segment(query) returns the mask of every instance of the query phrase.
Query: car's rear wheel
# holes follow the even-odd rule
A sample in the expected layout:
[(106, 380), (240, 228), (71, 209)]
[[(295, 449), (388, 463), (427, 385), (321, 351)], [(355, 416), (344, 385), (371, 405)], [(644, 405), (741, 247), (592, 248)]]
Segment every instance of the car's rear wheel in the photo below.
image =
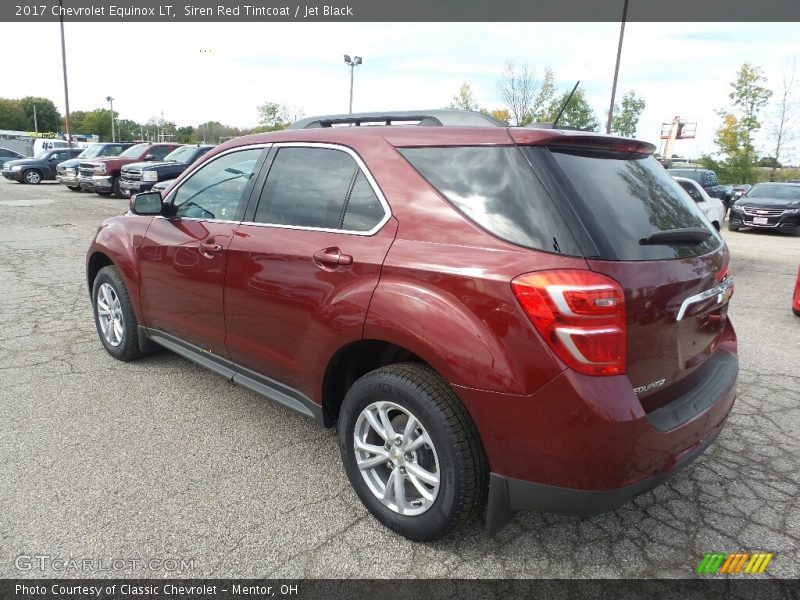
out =
[(101, 342), (109, 354), (118, 360), (127, 361), (135, 359), (142, 355), (138, 342), (138, 325), (131, 301), (126, 287), (118, 270), (115, 266), (107, 266), (100, 270), (93, 283), (92, 301), (96, 326)]
[(76, 192), (80, 192), (81, 190), (80, 186), (65, 186), (70, 190)]
[(347, 392), (339, 418), (340, 449), (346, 472), (357, 494), (368, 510), (384, 525), (403, 536), (416, 541), (431, 541), (443, 537), (460, 525), (478, 516), (484, 504), (488, 485), (488, 469), (482, 445), (469, 414), (446, 382), (430, 369), (420, 364), (406, 363), (380, 368), (363, 376)]
[(33, 169), (29, 169), (24, 172), (23, 177), (24, 182), (30, 184), (39, 184), (42, 179), (41, 173), (37, 170)]

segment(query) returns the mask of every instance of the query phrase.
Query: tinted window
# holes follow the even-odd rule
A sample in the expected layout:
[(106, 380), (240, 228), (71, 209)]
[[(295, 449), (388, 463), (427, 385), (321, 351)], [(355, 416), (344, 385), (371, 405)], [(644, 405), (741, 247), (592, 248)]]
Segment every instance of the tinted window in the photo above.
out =
[(117, 156), (125, 149), (123, 146), (115, 145), (110, 145), (103, 148), (100, 152), (100, 156)]
[(382, 206), (373, 189), (363, 173), (359, 171), (351, 193), (347, 202), (345, 213), (341, 228), (346, 230), (357, 231), (369, 231), (379, 223), (385, 214)]
[(145, 150), (149, 147), (149, 144), (145, 143), (133, 145), (119, 156), (126, 158), (136, 158), (140, 157)]
[(679, 184), (689, 195), (694, 201), (698, 203), (703, 201), (702, 196), (694, 185), (690, 183), (680, 181)]
[(345, 201), (352, 187), (358, 168), (354, 160), (345, 152), (333, 149), (291, 147), (279, 149), (273, 163), (259, 201), (255, 217), (256, 222), (297, 226), (336, 229), (340, 226)]
[(791, 185), (759, 184), (750, 189), (747, 195), (748, 198), (769, 198), (793, 200), (800, 200), (800, 186)]
[(438, 191), (470, 219), (493, 235), (513, 243), (536, 249), (573, 255), (581, 254), (558, 209), (531, 169), (525, 158), (516, 147), (481, 146), (476, 147), (411, 148), (399, 149), (403, 155)]
[[(702, 255), (719, 247), (721, 239), (704, 218), (700, 210), (653, 157), (603, 152), (582, 151), (552, 148), (552, 155), (563, 171), (564, 177), (577, 193), (576, 200), (581, 207), (580, 213), (601, 250), (602, 258), (628, 260), (664, 259)], [(688, 227), (703, 227), (713, 232), (712, 237), (699, 244), (675, 243), (671, 244), (641, 245), (639, 240), (654, 232)]]
[(174, 214), (179, 217), (226, 220), (236, 220), (241, 207), (243, 192), (248, 182), (252, 178), (257, 160), (263, 149), (249, 149), (225, 155), (204, 165), (189, 177), (178, 189), (173, 199)]
[(153, 159), (158, 161), (163, 160), (166, 155), (170, 153), (170, 148), (166, 146), (161, 146), (153, 149), (148, 153), (153, 155)]

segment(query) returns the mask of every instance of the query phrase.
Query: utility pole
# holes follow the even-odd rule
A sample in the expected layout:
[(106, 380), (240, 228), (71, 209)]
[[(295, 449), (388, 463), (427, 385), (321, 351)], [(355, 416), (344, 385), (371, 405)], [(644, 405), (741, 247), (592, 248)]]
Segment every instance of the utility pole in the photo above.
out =
[(62, 55), (63, 78), (64, 84), (65, 102), (66, 114), (65, 121), (66, 135), (69, 148), (72, 148), (71, 122), (69, 102), (66, 58), (63, 13), (63, 0), (59, 0), (59, 13)]
[(36, 105), (37, 104), (33, 103), (33, 109), (34, 129), (37, 134), (38, 134), (38, 127), (37, 112)]
[(616, 91), (621, 55), (628, 4), (628, 0), (624, 0), (624, 4), (620, 32), (617, 54), (613, 81), (611, 98), (606, 130), (607, 135), (611, 133), (611, 129), (614, 109)]

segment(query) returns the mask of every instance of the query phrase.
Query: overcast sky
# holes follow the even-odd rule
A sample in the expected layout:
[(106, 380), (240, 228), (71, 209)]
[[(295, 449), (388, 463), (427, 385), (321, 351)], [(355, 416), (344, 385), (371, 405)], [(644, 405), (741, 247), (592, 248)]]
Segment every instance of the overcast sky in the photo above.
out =
[[(350, 74), (342, 59), (344, 52), (364, 57), (355, 74), (354, 111), (433, 108), (446, 106), (464, 81), (470, 84), (480, 107), (502, 108), (496, 84), (506, 59), (554, 69), (559, 91), (568, 90), (579, 79), (599, 120), (604, 124), (611, 91), (619, 28), (617, 23), (436, 23), (418, 24), (396, 23), (157, 23), (69, 23), (65, 24), (71, 110), (90, 110), (106, 106), (105, 97), (111, 95), (120, 117), (143, 122), (160, 114), (182, 126), (212, 120), (246, 128), (258, 124), (257, 104), (270, 101), (296, 106), (307, 115), (347, 112)], [(800, 54), (800, 23), (729, 23), (627, 23), (617, 95), (633, 88), (648, 103), (639, 124), (638, 137), (658, 144), (661, 125), (679, 114), (685, 121), (697, 123), (697, 139), (677, 142), (676, 153), (693, 157), (714, 150), (713, 137), (720, 120), (715, 111), (729, 105), (730, 84), (744, 61), (762, 67), (776, 96), (781, 90), (784, 65)], [(0, 97), (44, 96), (53, 99), (63, 114), (64, 103), (58, 23), (0, 23), (0, 54), (7, 66), (0, 85)], [(770, 114), (764, 113), (765, 133), (770, 129)], [(795, 94), (800, 98), (800, 64)], [(762, 139), (762, 151), (770, 145)]]

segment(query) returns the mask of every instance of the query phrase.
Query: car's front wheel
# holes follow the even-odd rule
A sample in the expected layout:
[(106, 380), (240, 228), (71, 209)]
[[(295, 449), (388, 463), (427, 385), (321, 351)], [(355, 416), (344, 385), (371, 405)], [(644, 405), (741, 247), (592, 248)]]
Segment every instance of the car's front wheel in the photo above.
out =
[(24, 172), (23, 177), (25, 183), (32, 184), (39, 184), (42, 179), (41, 173), (37, 170), (33, 169), (30, 169)]
[(735, 232), (739, 231), (740, 228), (739, 227), (732, 224), (730, 220), (729, 219), (728, 226), (728, 230), (731, 231)]
[(109, 354), (118, 360), (127, 361), (135, 359), (142, 355), (138, 342), (138, 325), (131, 301), (126, 287), (118, 270), (115, 266), (106, 266), (100, 270), (93, 283), (92, 301), (96, 326), (101, 342)]
[(384, 525), (403, 536), (416, 541), (431, 541), (443, 537), (460, 525), (478, 516), (484, 504), (488, 487), (488, 468), (483, 448), (470, 416), (448, 384), (431, 369), (415, 363), (405, 363), (380, 368), (361, 377), (348, 391), (341, 410), (339, 422), (340, 449), (347, 474), (357, 494), (368, 510)]

